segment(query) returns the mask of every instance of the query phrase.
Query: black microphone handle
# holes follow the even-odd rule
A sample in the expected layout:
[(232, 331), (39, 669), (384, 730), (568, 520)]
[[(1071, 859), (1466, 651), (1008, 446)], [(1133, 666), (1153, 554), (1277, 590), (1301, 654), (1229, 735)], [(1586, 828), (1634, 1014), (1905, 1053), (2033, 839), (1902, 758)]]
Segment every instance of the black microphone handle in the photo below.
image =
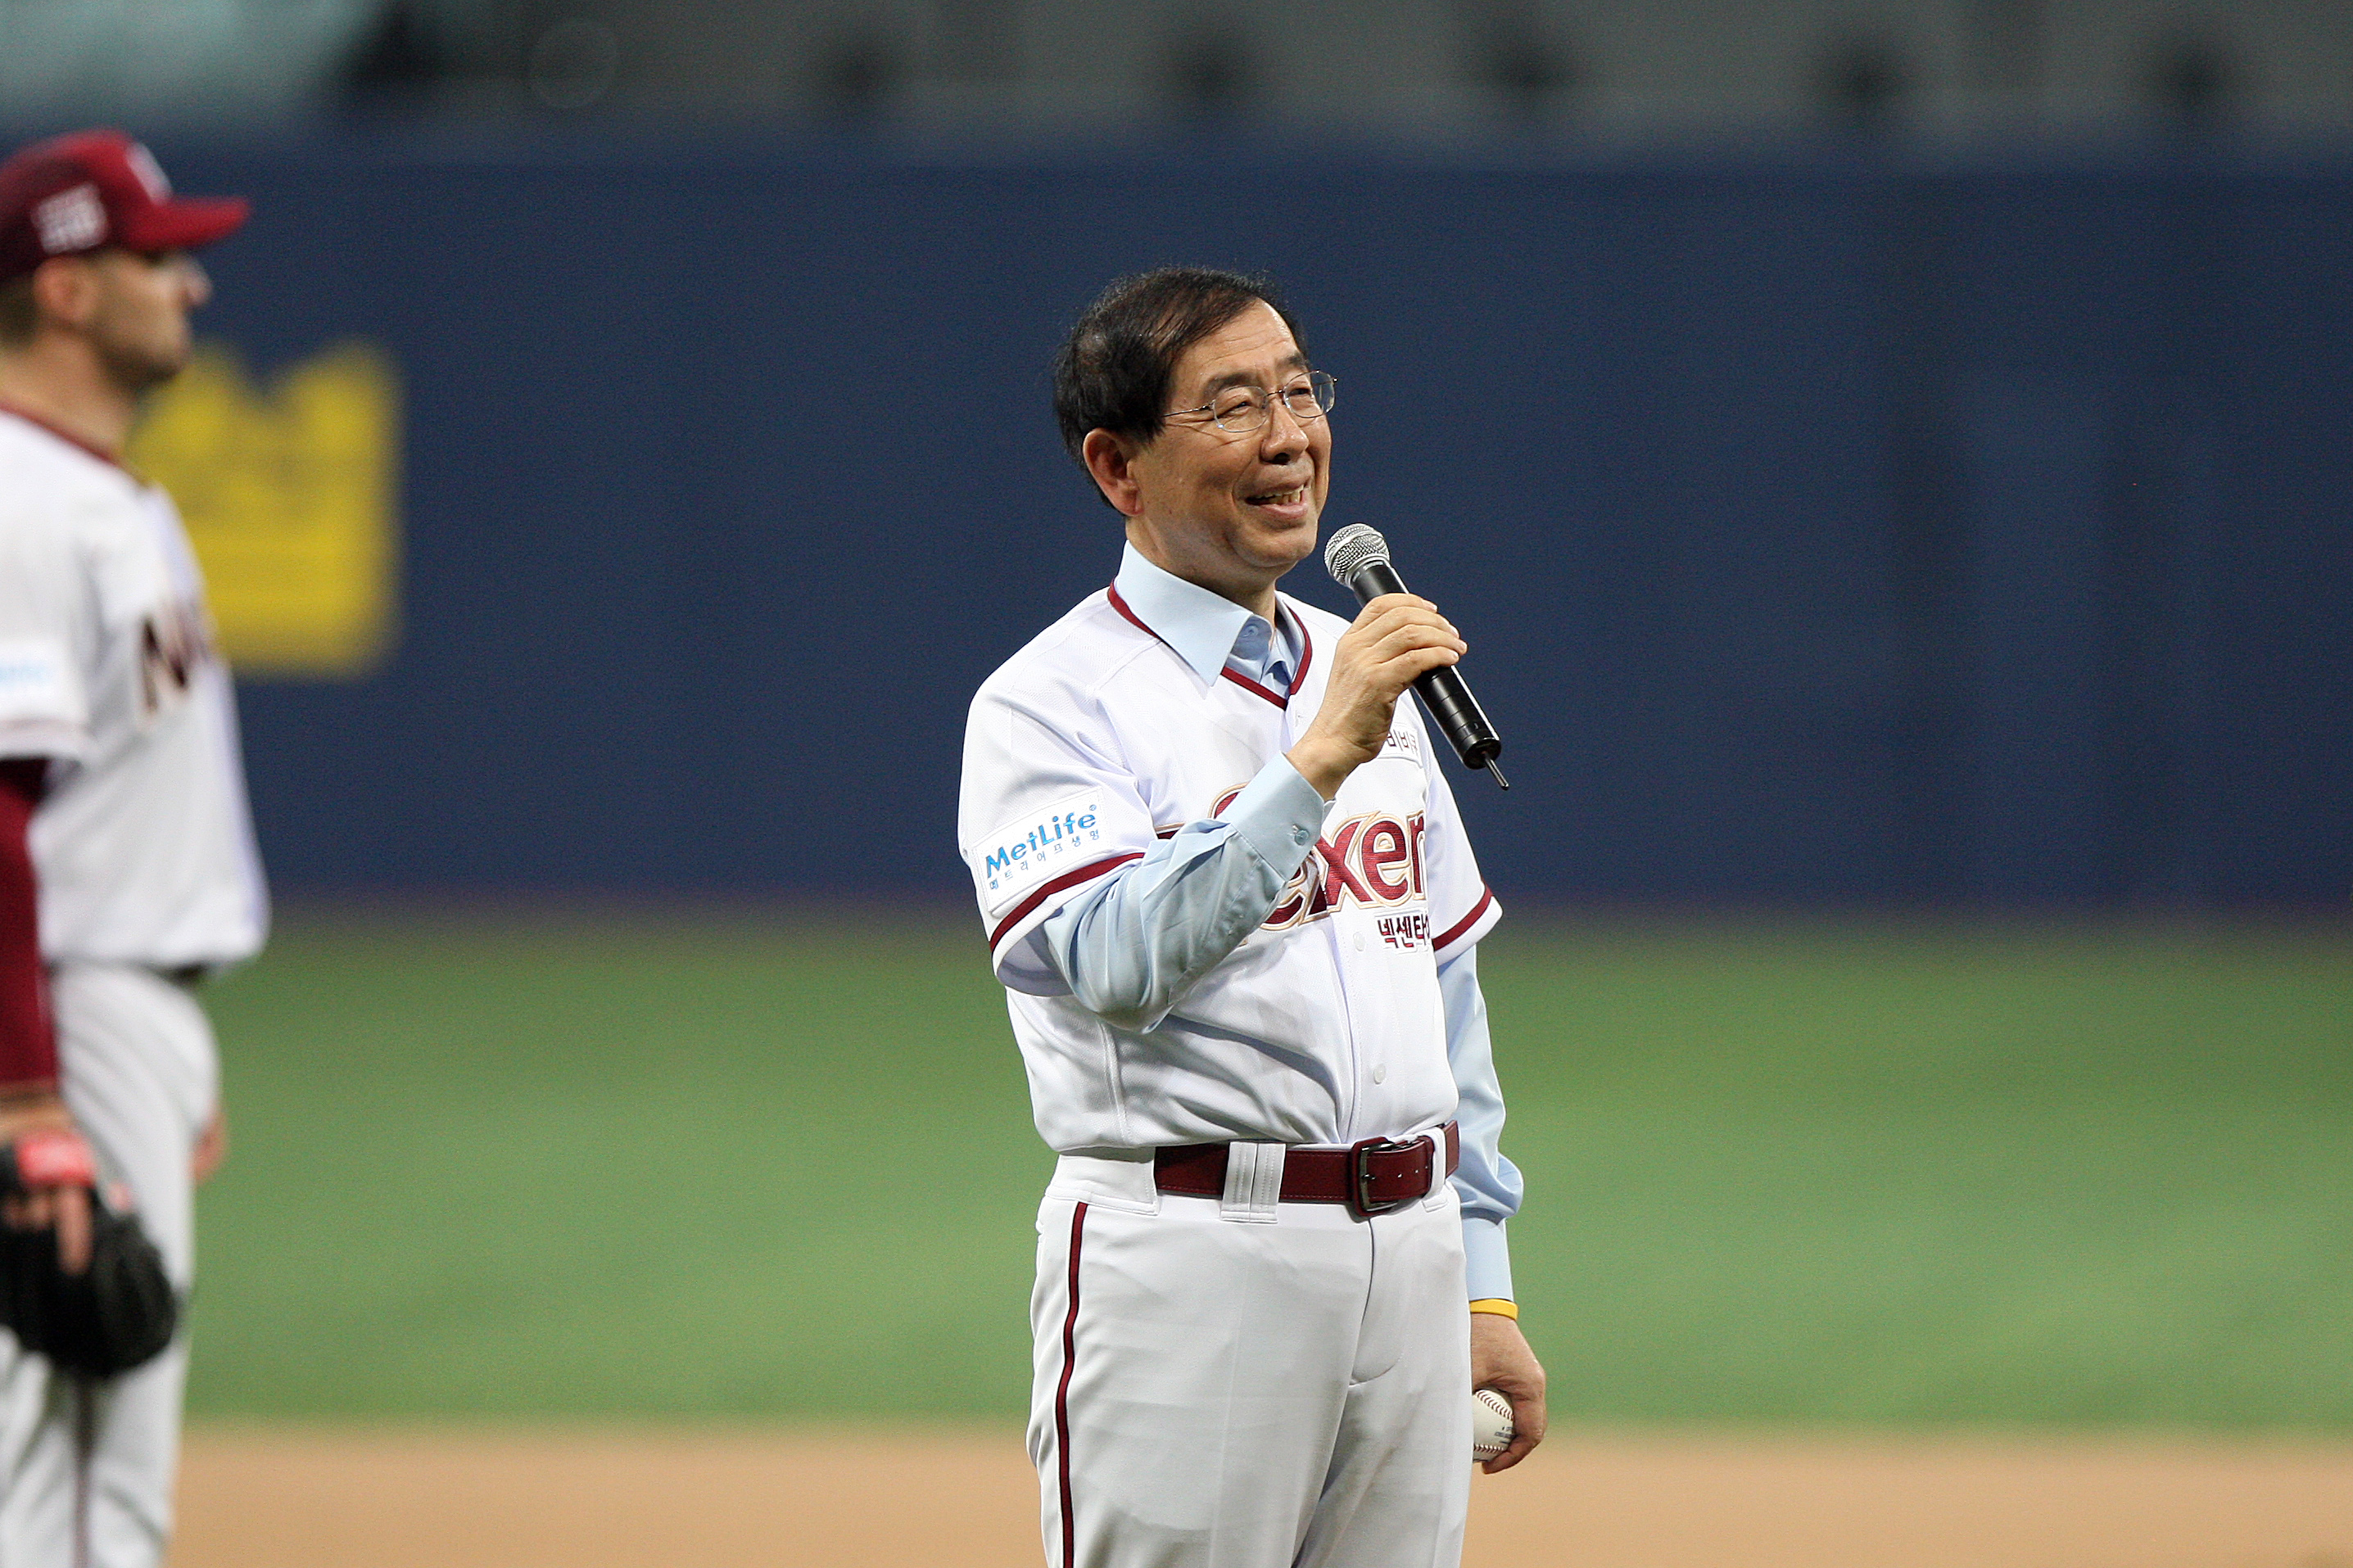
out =
[[(1504, 745), (1455, 667), (1446, 666), (1429, 671), (1412, 683), (1466, 767), (1493, 769)], [(1383, 595), (1409, 593), (1394, 568), (1386, 561), (1374, 561), (1358, 567), (1349, 579), (1349, 585), (1363, 603)]]

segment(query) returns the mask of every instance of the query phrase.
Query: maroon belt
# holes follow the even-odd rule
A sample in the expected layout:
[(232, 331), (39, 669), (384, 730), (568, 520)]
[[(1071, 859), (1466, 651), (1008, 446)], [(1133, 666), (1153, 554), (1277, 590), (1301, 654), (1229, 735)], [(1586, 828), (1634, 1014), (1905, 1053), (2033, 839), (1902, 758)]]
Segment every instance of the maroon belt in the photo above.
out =
[[(1439, 1130), (1444, 1147), (1444, 1169), (1437, 1169), (1438, 1138), (1428, 1134), (1403, 1142), (1377, 1138), (1361, 1141), (1347, 1149), (1290, 1148), (1286, 1152), (1280, 1191), (1281, 1201), (1342, 1203), (1359, 1218), (1389, 1212), (1426, 1197), (1460, 1165), (1459, 1128), (1451, 1121)], [(1155, 1184), (1161, 1193), (1222, 1198), (1225, 1191), (1229, 1145), (1218, 1143), (1161, 1147), (1155, 1153)]]

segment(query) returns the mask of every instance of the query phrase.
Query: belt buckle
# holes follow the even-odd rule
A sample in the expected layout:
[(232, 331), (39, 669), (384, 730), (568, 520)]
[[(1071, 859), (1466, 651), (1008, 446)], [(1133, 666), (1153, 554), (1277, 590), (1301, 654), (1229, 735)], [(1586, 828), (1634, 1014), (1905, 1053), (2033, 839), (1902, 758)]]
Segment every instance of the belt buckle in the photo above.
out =
[(1365, 1219), (1403, 1208), (1427, 1195), (1432, 1182), (1425, 1180), (1424, 1192), (1386, 1201), (1373, 1195), (1371, 1160), (1374, 1155), (1401, 1153), (1420, 1150), (1430, 1163), (1425, 1175), (1434, 1173), (1435, 1145), (1427, 1136), (1405, 1142), (1369, 1137), (1350, 1146), (1346, 1207), (1354, 1216)]

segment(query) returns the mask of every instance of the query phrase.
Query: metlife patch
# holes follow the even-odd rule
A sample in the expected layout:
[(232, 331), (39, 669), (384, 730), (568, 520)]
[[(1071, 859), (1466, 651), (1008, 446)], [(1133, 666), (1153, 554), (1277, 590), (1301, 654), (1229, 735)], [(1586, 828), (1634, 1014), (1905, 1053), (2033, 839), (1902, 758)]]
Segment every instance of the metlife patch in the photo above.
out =
[(64, 647), (47, 640), (19, 639), (0, 642), (0, 724), (30, 721), (77, 723), (83, 718), (68, 671)]
[(973, 850), (974, 869), (979, 880), (984, 905), (992, 919), (1000, 914), (1027, 893), (1061, 873), (1103, 858), (1105, 842), (1102, 791), (1091, 790), (1061, 799), (1037, 814), (1010, 824)]

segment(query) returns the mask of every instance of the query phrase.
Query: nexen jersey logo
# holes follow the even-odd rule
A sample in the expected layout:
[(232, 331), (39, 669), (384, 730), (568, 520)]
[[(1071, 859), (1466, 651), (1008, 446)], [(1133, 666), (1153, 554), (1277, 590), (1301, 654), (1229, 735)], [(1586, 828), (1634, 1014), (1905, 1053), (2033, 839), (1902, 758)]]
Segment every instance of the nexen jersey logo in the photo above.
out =
[[(1325, 918), (1343, 905), (1381, 910), (1426, 901), (1423, 851), (1425, 816), (1418, 811), (1401, 819), (1387, 813), (1368, 813), (1343, 821), (1317, 841), (1291, 879), (1262, 929), (1282, 930)], [(1232, 791), (1219, 800), (1212, 815), (1220, 814), (1240, 792)], [(1386, 930), (1383, 936), (1394, 945), (1417, 945), (1394, 939)]]
[(1317, 841), (1265, 923), (1266, 929), (1280, 930), (1324, 918), (1344, 904), (1380, 909), (1425, 900), (1422, 848), (1425, 823), (1423, 814), (1416, 812), (1403, 821), (1379, 813), (1350, 818)]

